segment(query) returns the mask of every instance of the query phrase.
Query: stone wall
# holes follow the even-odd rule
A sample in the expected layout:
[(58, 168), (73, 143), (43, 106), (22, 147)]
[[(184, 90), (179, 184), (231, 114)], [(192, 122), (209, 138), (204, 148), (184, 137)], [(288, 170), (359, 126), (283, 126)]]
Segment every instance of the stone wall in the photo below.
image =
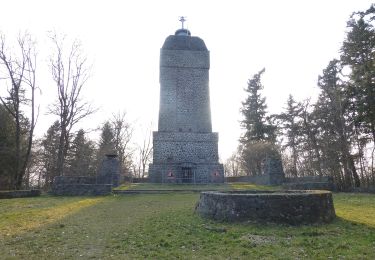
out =
[(265, 172), (262, 175), (248, 176), (226, 177), (226, 182), (246, 182), (253, 183), (259, 185), (280, 185), (285, 181), (285, 177), (283, 169), (281, 160), (279, 155), (275, 155), (273, 156), (268, 156), (265, 161), (265, 164), (263, 172)]
[(153, 141), (154, 153), (153, 164), (172, 162), (183, 162), (206, 163), (218, 162), (218, 133), (193, 133), (153, 132)]
[[(195, 51), (165, 50), (161, 49), (160, 86), (160, 105), (159, 114), (158, 131), (162, 132), (166, 131), (179, 132), (212, 132), (210, 105), (209, 86), (209, 72), (207, 66), (209, 62), (208, 60), (209, 56), (207, 51)], [(181, 61), (181, 66), (177, 65)]]
[(97, 184), (97, 180), (96, 177), (90, 176), (56, 176), (54, 179), (54, 184), (75, 185), (78, 184)]
[[(210, 62), (209, 51), (207, 50), (194, 51), (190, 50), (170, 50), (168, 46), (163, 46), (160, 52), (160, 67), (183, 68), (193, 68), (204, 69), (208, 70), (210, 67)], [(181, 38), (178, 36), (176, 36), (176, 38)], [(193, 38), (199, 38), (197, 37), (190, 37)], [(162, 72), (161, 75), (165, 75)]]
[(160, 103), (159, 112), (158, 131), (163, 132), (212, 132), (210, 105), (209, 86), (209, 70), (210, 62), (209, 53), (202, 39), (198, 37), (182, 36), (175, 36), (171, 35), (166, 39), (160, 52)]
[(294, 225), (305, 224), (309, 224), (319, 222), (331, 222), (335, 217), (335, 212), (331, 193), (327, 191), (296, 191), (292, 192), (286, 191), (236, 191), (232, 192), (202, 192), (195, 211), (202, 216), (216, 220), (232, 222), (237, 221), (251, 221), (266, 222), (285, 223)]
[(284, 189), (295, 190), (328, 190), (332, 191), (336, 190), (335, 187), (332, 177), (326, 176), (318, 177), (320, 176), (306, 176), (304, 177), (303, 177), (286, 178), (284, 184), (283, 182), (283, 187)]
[(249, 176), (244, 176), (226, 177), (225, 180), (227, 182), (247, 182), (259, 185), (270, 185), (270, 179), (269, 175), (267, 175), (263, 174), (265, 175)]
[(33, 197), (40, 196), (41, 193), (40, 190), (15, 190), (13, 191), (0, 191), (0, 199), (9, 199), (16, 198)]
[(120, 180), (120, 166), (118, 158), (117, 160), (117, 155), (111, 154), (107, 154), (104, 159), (99, 170), (97, 177), (97, 183), (110, 184), (114, 187), (115, 187), (119, 186)]
[(119, 168), (119, 162), (116, 155), (108, 154), (104, 159), (101, 165), (100, 169), (96, 177), (84, 176), (59, 176), (55, 177), (52, 187), (52, 194), (57, 195), (70, 195), (74, 196), (83, 195), (106, 195), (111, 193), (113, 187), (119, 186), (120, 179)]
[[(54, 178), (54, 182), (52, 186), (52, 191), (51, 191), (53, 195), (69, 195), (73, 196), (84, 195), (106, 195), (111, 193), (112, 184), (104, 183), (100, 183), (96, 177), (80, 176), (58, 176)], [(100, 181), (100, 176), (99, 179)]]
[(172, 163), (154, 164), (150, 164), (150, 172), (152, 172), (149, 177), (150, 182), (157, 183), (184, 183), (183, 173), (183, 169), (185, 166), (192, 169), (192, 179), (188, 183), (196, 184), (209, 183), (224, 183), (223, 165), (218, 163), (204, 163), (200, 164), (184, 163)]
[(110, 184), (73, 184), (65, 185), (61, 183), (56, 183), (58, 184), (54, 184), (54, 187), (52, 193), (53, 195), (64, 196), (74, 196), (93, 195), (106, 195), (111, 194), (112, 190), (112, 185)]

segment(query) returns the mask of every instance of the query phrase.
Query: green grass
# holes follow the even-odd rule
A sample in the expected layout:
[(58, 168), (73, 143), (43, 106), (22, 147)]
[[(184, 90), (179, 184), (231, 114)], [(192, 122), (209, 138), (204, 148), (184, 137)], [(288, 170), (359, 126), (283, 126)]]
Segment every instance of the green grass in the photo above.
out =
[(165, 184), (145, 183), (126, 183), (115, 189), (120, 190), (227, 190), (231, 188), (228, 184), (202, 184), (198, 185), (188, 184)]
[(180, 194), (134, 195), (95, 197), (55, 197), (45, 196), (34, 198), (0, 200), (0, 259), (173, 259), (177, 258), (188, 259), (375, 259), (375, 195), (359, 194), (334, 194), (334, 201), (338, 219), (331, 224), (294, 227), (273, 224), (263, 225), (252, 223), (240, 223), (232, 224), (209, 221), (201, 218), (194, 213), (194, 208), (199, 196), (196, 192)]
[(187, 184), (166, 184), (144, 183), (126, 183), (115, 189), (118, 190), (229, 190), (233, 189), (240, 190), (247, 189), (260, 190), (258, 189), (267, 190), (274, 190), (280, 187), (274, 186), (266, 186), (258, 185), (247, 183), (234, 183), (212, 184), (201, 184), (197, 185)]
[(280, 186), (275, 186), (257, 185), (249, 183), (242, 183), (238, 182), (240, 183), (229, 183), (230, 189), (241, 190), (274, 190), (281, 189)]

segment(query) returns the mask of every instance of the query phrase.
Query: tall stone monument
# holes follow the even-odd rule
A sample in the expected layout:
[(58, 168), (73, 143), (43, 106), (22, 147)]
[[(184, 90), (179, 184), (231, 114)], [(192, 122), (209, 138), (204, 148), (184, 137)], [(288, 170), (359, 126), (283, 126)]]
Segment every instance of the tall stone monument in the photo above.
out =
[(198, 37), (191, 36), (191, 32), (183, 27), (184, 18), (181, 17), (182, 28), (176, 31), (175, 34), (167, 37), (161, 49), (160, 56), (160, 101), (158, 131), (153, 132), (153, 162), (149, 168), (150, 182), (169, 183), (220, 183), (224, 181), (223, 170), (223, 165), (218, 163), (218, 133), (212, 133), (209, 88), (209, 75), (210, 61), (209, 52), (203, 40)]

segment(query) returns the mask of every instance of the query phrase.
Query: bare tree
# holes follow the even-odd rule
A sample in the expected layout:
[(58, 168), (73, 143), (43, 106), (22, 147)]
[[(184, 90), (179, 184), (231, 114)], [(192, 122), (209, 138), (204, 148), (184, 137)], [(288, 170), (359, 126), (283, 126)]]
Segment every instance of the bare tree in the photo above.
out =
[(41, 139), (37, 139), (33, 141), (33, 147), (31, 152), (28, 166), (25, 175), (24, 180), (25, 178), (25, 185), (24, 185), (27, 189), (32, 188), (38, 188), (38, 189), (42, 188), (42, 183), (44, 183), (44, 181), (45, 173), (43, 168), (42, 153), (43, 153), (41, 145)]
[(145, 135), (143, 139), (142, 145), (138, 145), (138, 150), (137, 148), (138, 153), (137, 158), (137, 163), (133, 166), (133, 170), (137, 177), (144, 178), (146, 174), (146, 169), (148, 165), (151, 162), (152, 158), (152, 153), (153, 149), (152, 142), (152, 137), (151, 139), (152, 133), (151, 128), (152, 127), (148, 128)]
[(240, 167), (241, 159), (238, 153), (239, 152), (234, 152), (226, 161), (224, 167), (226, 176), (240, 176)]
[(70, 50), (66, 53), (64, 49), (64, 37), (61, 39), (55, 34), (50, 37), (55, 49), (54, 53), (50, 60), (51, 71), (53, 79), (56, 83), (58, 99), (53, 104), (50, 108), (50, 113), (59, 116), (61, 132), (60, 135), (58, 152), (57, 169), (58, 175), (63, 175), (65, 160), (69, 148), (71, 128), (84, 118), (91, 114), (95, 111), (88, 102), (81, 100), (82, 90), (86, 83), (89, 77), (89, 67), (87, 64), (87, 58), (83, 54), (80, 42), (76, 40), (70, 45)]
[(121, 170), (123, 174), (129, 171), (130, 166), (131, 167), (133, 151), (130, 148), (130, 143), (132, 139), (133, 133), (133, 128), (131, 124), (126, 120), (126, 112), (118, 112), (117, 114), (113, 114), (113, 116), (111, 120), (111, 124), (114, 131), (114, 137), (115, 149), (118, 155)]
[[(27, 32), (22, 35), (20, 34), (17, 39), (18, 47), (18, 53), (13, 53), (7, 48), (4, 34), (0, 36), (0, 70), (1, 74), (0, 78), (7, 86), (7, 96), (3, 97), (0, 96), (0, 99), (5, 108), (14, 119), (15, 125), (15, 171), (13, 181), (13, 187), (17, 189), (21, 188), (22, 182), (30, 157), (33, 140), (33, 135), (36, 122), (35, 111), (36, 69), (36, 59), (35, 44), (31, 37)], [(22, 109), (22, 105), (29, 105), (31, 112), (30, 118), (26, 117)], [(21, 138), (26, 136), (26, 142)]]

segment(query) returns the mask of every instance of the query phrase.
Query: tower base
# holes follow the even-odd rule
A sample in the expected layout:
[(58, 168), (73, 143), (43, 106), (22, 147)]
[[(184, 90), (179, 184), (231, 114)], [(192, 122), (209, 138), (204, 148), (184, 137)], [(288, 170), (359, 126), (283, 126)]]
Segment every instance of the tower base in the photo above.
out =
[(155, 183), (176, 183), (180, 184), (187, 183), (193, 184), (214, 183), (224, 183), (224, 169), (223, 164), (218, 163), (218, 154), (217, 149), (218, 137), (217, 133), (204, 133), (182, 132), (153, 132), (153, 138), (154, 156), (153, 163), (149, 165), (149, 181)]
[(169, 164), (149, 164), (149, 178), (150, 182), (155, 183), (165, 183), (188, 184), (196, 184), (219, 183), (224, 183), (224, 171), (223, 164), (206, 164), (184, 163), (173, 163)]

